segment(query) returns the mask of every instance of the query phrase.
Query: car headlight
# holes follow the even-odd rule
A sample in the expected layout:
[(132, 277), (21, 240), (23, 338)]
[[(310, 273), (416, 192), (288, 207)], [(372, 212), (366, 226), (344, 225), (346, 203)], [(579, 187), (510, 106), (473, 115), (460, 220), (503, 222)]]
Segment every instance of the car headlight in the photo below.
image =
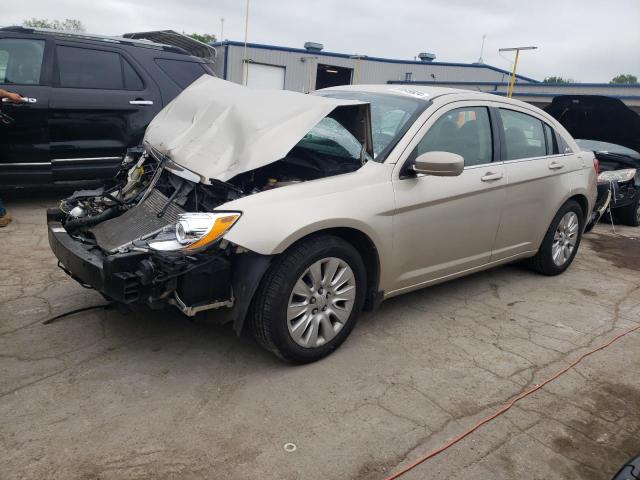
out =
[(601, 172), (598, 176), (598, 181), (615, 182), (625, 182), (633, 179), (636, 174), (636, 169), (630, 168), (632, 169), (624, 169), (620, 170), (610, 171)]
[(165, 234), (149, 242), (149, 247), (155, 250), (180, 250), (188, 252), (197, 251), (210, 245), (220, 238), (231, 228), (241, 215), (239, 212), (217, 212), (215, 213), (186, 213), (179, 215), (173, 234), (168, 237)]

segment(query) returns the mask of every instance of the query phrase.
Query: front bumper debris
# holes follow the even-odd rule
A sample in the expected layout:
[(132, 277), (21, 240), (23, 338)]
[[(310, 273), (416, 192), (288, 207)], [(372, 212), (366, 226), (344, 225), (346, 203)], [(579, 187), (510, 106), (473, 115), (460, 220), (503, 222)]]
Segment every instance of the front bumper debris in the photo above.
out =
[(51, 249), (58, 259), (60, 267), (73, 278), (85, 287), (95, 289), (108, 299), (128, 306), (143, 305), (153, 308), (161, 308), (167, 304), (174, 305), (186, 315), (192, 316), (201, 311), (215, 308), (232, 307), (234, 303), (232, 294), (230, 264), (229, 260), (221, 255), (208, 255), (188, 257), (181, 255), (165, 255), (148, 252), (135, 251), (105, 255), (99, 247), (82, 242), (69, 235), (60, 221), (60, 210), (52, 209), (47, 212), (48, 238)]
[(611, 202), (611, 208), (613, 209), (622, 208), (631, 204), (637, 201), (638, 197), (640, 197), (640, 183), (634, 179), (624, 182), (611, 182), (612, 197)]

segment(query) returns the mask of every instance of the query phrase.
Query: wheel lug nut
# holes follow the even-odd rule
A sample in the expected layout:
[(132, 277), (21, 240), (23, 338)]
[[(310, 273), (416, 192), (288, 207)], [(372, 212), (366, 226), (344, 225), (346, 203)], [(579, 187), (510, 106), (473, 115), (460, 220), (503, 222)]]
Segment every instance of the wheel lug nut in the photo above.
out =
[(312, 312), (313, 314), (317, 314), (318, 310), (317, 309), (313, 309)]
[(327, 307), (325, 306), (321, 309), (324, 311), (328, 310), (327, 309)]
[(310, 303), (314, 304), (315, 302), (316, 304), (316, 300), (313, 296), (310, 300)]

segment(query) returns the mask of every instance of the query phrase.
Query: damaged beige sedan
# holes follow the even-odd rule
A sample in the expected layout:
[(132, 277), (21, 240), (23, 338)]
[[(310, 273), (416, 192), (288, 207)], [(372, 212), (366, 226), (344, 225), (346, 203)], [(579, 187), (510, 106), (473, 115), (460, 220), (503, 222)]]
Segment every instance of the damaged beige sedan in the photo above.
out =
[(83, 285), (97, 290), (110, 300), (132, 309), (174, 306), (187, 316), (208, 315), (232, 324), (237, 332), (251, 331), (259, 343), (282, 358), (299, 364), (316, 360), (335, 350), (350, 334), (362, 309), (373, 309), (384, 299), (508, 262), (523, 260), (542, 274), (561, 274), (572, 262), (596, 197), (596, 174), (593, 154), (581, 151), (566, 130), (549, 115), (525, 103), (481, 93), (422, 86), (343, 86), (305, 95), (293, 92), (256, 90), (203, 76), (160, 112), (148, 128), (143, 151), (128, 153), (116, 178), (99, 189), (78, 191), (48, 212), (49, 242), (63, 269)]

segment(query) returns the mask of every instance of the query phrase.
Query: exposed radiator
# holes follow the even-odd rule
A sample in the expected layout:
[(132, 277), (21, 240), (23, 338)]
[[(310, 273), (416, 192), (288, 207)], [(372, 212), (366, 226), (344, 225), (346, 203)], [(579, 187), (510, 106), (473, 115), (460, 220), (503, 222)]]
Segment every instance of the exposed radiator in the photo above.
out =
[(99, 247), (110, 252), (113, 252), (137, 239), (147, 237), (161, 230), (165, 226), (175, 223), (178, 219), (178, 215), (185, 212), (181, 207), (173, 203), (167, 207), (162, 217), (157, 216), (165, 207), (168, 200), (159, 190), (153, 189), (146, 199), (120, 216), (103, 222), (91, 228), (90, 231), (94, 236)]

